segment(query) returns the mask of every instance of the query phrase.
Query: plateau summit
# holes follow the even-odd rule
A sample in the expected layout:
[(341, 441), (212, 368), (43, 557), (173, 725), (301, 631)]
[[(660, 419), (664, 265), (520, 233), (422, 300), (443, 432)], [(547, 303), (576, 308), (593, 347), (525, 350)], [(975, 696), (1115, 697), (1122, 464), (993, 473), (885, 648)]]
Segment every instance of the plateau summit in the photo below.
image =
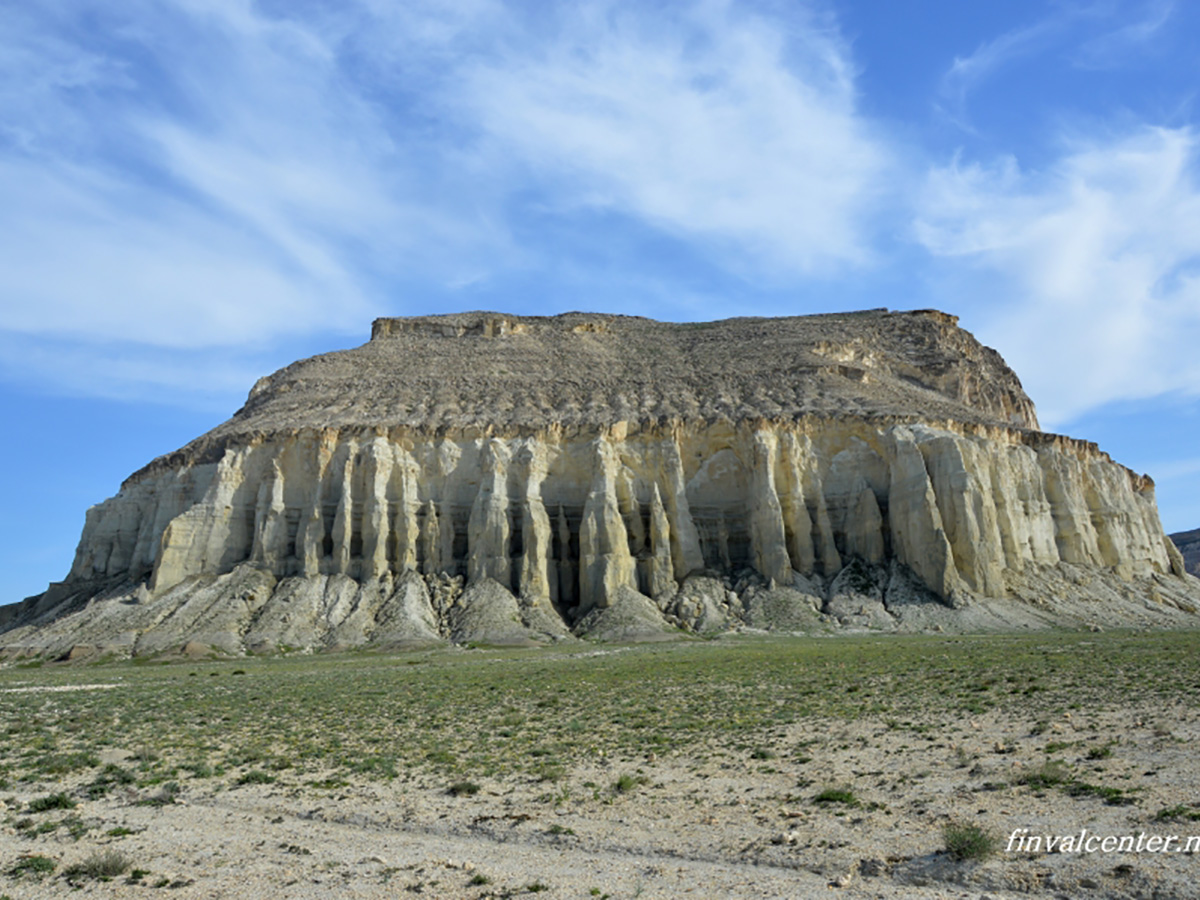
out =
[(1152, 481), (1117, 464), (1092, 443), (1040, 431), (1034, 406), (1005, 362), (940, 311), (869, 312), (679, 324), (588, 312), (541, 317), (478, 313), (376, 320), (368, 344), (296, 362), (258, 382), (232, 419), (129, 476), (117, 495), (90, 509), (70, 574), (42, 594), (0, 609), (0, 651), (8, 656), (258, 652), (482, 642), (522, 644), (576, 639), (645, 640), (736, 630), (938, 630), (1197, 625), (1200, 588), (1160, 525)]

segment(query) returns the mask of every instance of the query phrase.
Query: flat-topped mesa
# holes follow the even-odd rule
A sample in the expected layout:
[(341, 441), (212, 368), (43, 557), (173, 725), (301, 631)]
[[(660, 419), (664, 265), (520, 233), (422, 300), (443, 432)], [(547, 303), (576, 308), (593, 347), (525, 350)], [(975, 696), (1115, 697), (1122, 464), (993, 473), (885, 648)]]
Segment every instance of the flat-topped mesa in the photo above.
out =
[(956, 326), (956, 318), (937, 312), (894, 313), (875, 309), (869, 312), (781, 318), (745, 318), (706, 323), (665, 323), (637, 317), (575, 313), (551, 317), (517, 316), (483, 312), (375, 320), (369, 344), (300, 361), (258, 382), (242, 410), (209, 437), (297, 428), (389, 424), (431, 429), (472, 426), (490, 428), (712, 420), (789, 419), (805, 415), (890, 416), (996, 424), (1037, 430), (1035, 408), (999, 355)]
[(872, 312), (682, 324), (587, 313), (540, 317), (479, 313), (376, 320), (369, 344), (295, 363), (258, 382), (234, 418), (129, 477), (118, 495), (91, 509), (68, 580), (0, 617), (0, 646), (55, 653), (79, 644), (149, 654), (189, 641), (227, 650), (468, 641), (558, 640), (575, 633), (619, 639), (743, 627), (795, 630), (844, 624), (895, 629), (1018, 627), (1109, 619), (1137, 624), (1174, 624), (1200, 597), (1158, 521), (1152, 482), (1117, 465), (1090, 443), (1040, 433), (1032, 403), (1002, 359), (940, 312)]

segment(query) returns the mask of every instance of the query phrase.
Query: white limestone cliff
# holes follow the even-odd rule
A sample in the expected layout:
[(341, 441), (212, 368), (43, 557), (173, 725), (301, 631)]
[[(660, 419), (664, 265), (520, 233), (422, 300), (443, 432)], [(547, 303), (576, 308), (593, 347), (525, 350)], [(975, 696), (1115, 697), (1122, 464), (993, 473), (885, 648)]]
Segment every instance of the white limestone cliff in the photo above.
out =
[[(1116, 464), (1093, 445), (1009, 423), (849, 414), (619, 420), (606, 425), (571, 424), (441, 427), (378, 424), (257, 431), (162, 460), (131, 477), (117, 495), (90, 510), (69, 578), (3, 616), (0, 647), (53, 650), (67, 643), (155, 653), (197, 639), (228, 652), (462, 640), (543, 641), (588, 633), (630, 637), (735, 627), (799, 628), (840, 622), (869, 627), (921, 628), (942, 623), (951, 609), (980, 627), (1082, 622), (1097, 608), (1084, 595), (1135, 610), (1126, 617), (1192, 615), (1200, 594), (1162, 534), (1151, 481)], [(1004, 394), (994, 401), (1004, 413), (1032, 419), (1032, 405)], [(965, 395), (979, 388), (965, 375), (950, 387)]]

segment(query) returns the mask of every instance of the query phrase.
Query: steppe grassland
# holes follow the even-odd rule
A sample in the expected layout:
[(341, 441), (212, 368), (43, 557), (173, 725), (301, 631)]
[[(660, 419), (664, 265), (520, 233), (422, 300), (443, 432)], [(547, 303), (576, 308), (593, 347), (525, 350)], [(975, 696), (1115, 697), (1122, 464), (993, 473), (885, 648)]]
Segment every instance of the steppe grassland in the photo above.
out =
[[(0, 670), (0, 789), (61, 782), (87, 798), (122, 789), (164, 802), (195, 787), (263, 783), (319, 794), (364, 780), (468, 794), (481, 783), (505, 778), (544, 784), (546, 803), (571, 792), (601, 794), (638, 788), (638, 763), (648, 757), (689, 766), (729, 757), (769, 773), (781, 760), (802, 764), (812, 752), (811, 741), (794, 741), (798, 723), (810, 735), (856, 719), (881, 722), (880, 739), (904, 747), (917, 740), (954, 742), (980, 716), (997, 712), (1029, 722), (1031, 735), (1045, 729), (1047, 760), (1074, 744), (1086, 760), (1104, 760), (1121, 736), (1099, 732), (1056, 743), (1049, 726), (1076, 712), (1195, 705), (1200, 695), (1200, 635), (1190, 632), (941, 637), (754, 638), (623, 647), (587, 645), (529, 650), (500, 649), (436, 650), (391, 655), (364, 653), (169, 663), (114, 662), (85, 666), (29, 665)], [(1121, 785), (1090, 785), (1052, 764), (1032, 788), (1071, 788), (1115, 801), (1126, 791)], [(576, 783), (572, 772), (602, 759), (625, 766), (612, 784)], [(122, 766), (101, 765), (101, 754), (114, 748), (127, 751)], [(117, 685), (112, 689), (44, 690), (96, 684)]]

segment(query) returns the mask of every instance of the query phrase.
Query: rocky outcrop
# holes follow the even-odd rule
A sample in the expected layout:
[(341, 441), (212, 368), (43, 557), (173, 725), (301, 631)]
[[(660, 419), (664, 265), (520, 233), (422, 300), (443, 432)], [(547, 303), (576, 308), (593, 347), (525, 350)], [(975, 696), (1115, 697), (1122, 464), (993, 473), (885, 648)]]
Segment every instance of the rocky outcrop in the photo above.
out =
[(1189, 531), (1170, 534), (1170, 539), (1179, 554), (1178, 563), (1182, 565), (1187, 572), (1194, 576), (1200, 577), (1200, 529)]
[[(1184, 576), (1158, 521), (1152, 482), (1112, 462), (1092, 444), (1036, 431), (1033, 407), (1003, 363), (940, 313), (867, 315), (678, 326), (575, 314), (550, 320), (481, 315), (381, 322), (370, 345), (341, 355), (366, 359), (365, 371), (342, 367), (341, 404), (321, 409), (334, 370), (308, 360), (259, 383), (235, 419), (130, 477), (118, 495), (90, 510), (69, 578), (6, 614), (0, 644), (13, 652), (62, 653), (83, 645), (124, 653), (163, 653), (191, 641), (226, 653), (438, 642), (529, 643), (571, 639), (571, 633), (622, 640), (741, 629), (1016, 627), (1114, 621), (1171, 625), (1191, 617), (1200, 584)], [(564, 382), (604, 379), (593, 358), (623, 360), (604, 381), (606, 404), (556, 406), (536, 424), (524, 424), (516, 410), (571, 395), (530, 374), (528, 391), (481, 389), (496, 407), (495, 421), (390, 419), (388, 411), (414, 397), (411, 385), (370, 393), (381, 354), (417, 384), (448, 368), (433, 350), (461, 343), (442, 355), (478, 356), (469, 373), (553, 369)], [(682, 345), (717, 361), (742, 357), (755, 382), (710, 382), (713, 372), (685, 378), (670, 368)], [(825, 404), (831, 362), (812, 375), (812, 356), (859, 368), (839, 375), (838, 414), (799, 410), (811, 390)], [(647, 336), (657, 351), (633, 363), (620, 354)], [(654, 415), (662, 400), (704, 411), (694, 416)], [(902, 415), (890, 408), (907, 390), (925, 402)], [(279, 418), (291, 403), (303, 409), (284, 426)], [(744, 335), (784, 346), (762, 351)], [(374, 405), (371, 423), (353, 421)], [(413, 343), (428, 344), (413, 362)]]

